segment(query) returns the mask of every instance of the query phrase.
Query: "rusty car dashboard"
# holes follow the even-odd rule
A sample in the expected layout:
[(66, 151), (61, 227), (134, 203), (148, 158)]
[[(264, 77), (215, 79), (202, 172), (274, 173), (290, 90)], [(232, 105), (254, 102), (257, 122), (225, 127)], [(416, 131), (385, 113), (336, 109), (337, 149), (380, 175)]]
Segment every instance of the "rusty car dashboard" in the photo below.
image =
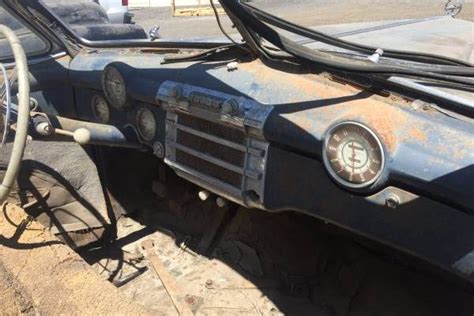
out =
[[(63, 236), (77, 236), (83, 247), (83, 232), (97, 240), (116, 234), (114, 219), (142, 208), (157, 212), (168, 187), (179, 188), (176, 194), (197, 201), (199, 205), (226, 208), (219, 222), (227, 222), (240, 207), (268, 212), (298, 212), (319, 219), (321, 226), (333, 225), (356, 241), (381, 253), (395, 253), (396, 259), (474, 288), (474, 56), (472, 52), (472, 22), (454, 18), (456, 14), (388, 23), (384, 20), (358, 29), (344, 24), (330, 35), (287, 21), (262, 10), (247, 1), (219, 0), (242, 39), (236, 42), (227, 34), (228, 41), (206, 39), (186, 41), (151, 39), (89, 40), (80, 36), (40, 0), (5, 0), (3, 5), (51, 43), (49, 55), (22, 61), (29, 67), (21, 67), (24, 87), (16, 105), (9, 98), (9, 80), (5, 80), (4, 139), (12, 141), (0, 160), (9, 175), (0, 196), (15, 192), (12, 180), (17, 180), (26, 210), (32, 202), (45, 217), (46, 225), (53, 224)], [(39, 191), (30, 179), (36, 170), (52, 175), (49, 183), (40, 179), (46, 193)], [(46, 217), (57, 213), (63, 216), (55, 224)], [(152, 216), (139, 223), (153, 226), (156, 217)], [(14, 125), (10, 119), (12, 112), (23, 125)], [(382, 40), (381, 46), (364, 42), (373, 39)], [(221, 228), (209, 233), (219, 238)], [(364, 39), (360, 44), (353, 42), (354, 36)], [(28, 168), (18, 173), (21, 161)], [(178, 212), (169, 199), (170, 212)], [(17, 127), (21, 132), (7, 133)]]
[[(226, 67), (227, 61), (164, 63), (154, 54), (131, 54), (123, 57), (112, 52), (103, 52), (92, 55), (77, 55), (71, 63), (70, 81), (76, 90), (77, 115), (78, 119), (116, 126), (132, 139), (140, 143), (174, 170), (178, 175), (215, 194), (247, 207), (273, 211), (295, 210), (315, 216), (364, 235), (373, 237), (401, 249), (405, 247), (419, 251), (420, 257), (453, 265), (474, 248), (470, 235), (474, 211), (474, 147), (472, 118), (448, 114), (433, 104), (382, 93), (376, 93), (333, 80), (328, 76), (312, 74), (297, 74), (273, 68), (258, 60), (239, 64), (232, 72)], [(452, 228), (436, 231), (437, 224)], [(422, 224), (413, 230), (413, 223)], [(433, 236), (440, 242), (433, 244)]]

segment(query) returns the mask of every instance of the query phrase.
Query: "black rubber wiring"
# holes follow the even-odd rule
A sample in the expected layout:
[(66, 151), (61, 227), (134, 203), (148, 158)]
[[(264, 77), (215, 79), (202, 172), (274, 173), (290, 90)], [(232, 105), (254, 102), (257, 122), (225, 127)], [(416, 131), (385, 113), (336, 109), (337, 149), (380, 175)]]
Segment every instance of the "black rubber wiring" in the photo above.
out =
[(169, 56), (165, 57), (163, 62), (161, 63), (163, 64), (167, 64), (172, 63), (198, 60), (207, 58), (219, 52), (236, 47), (238, 46), (234, 44), (230, 44), (228, 45), (221, 46), (214, 48), (210, 49), (193, 54), (182, 56)]
[(418, 77), (449, 81), (474, 86), (474, 82), (472, 79), (474, 76), (474, 68), (469, 71), (473, 74), (469, 74), (471, 78), (466, 78), (467, 74), (465, 73), (460, 77), (452, 74), (454, 72), (447, 72), (431, 71), (418, 68), (410, 68), (398, 66), (376, 64), (369, 61), (365, 62), (347, 62), (344, 57), (337, 57), (330, 54), (325, 54), (316, 52), (313, 50), (304, 46), (298, 45), (283, 37), (281, 37), (285, 50), (297, 56), (299, 56), (307, 60), (326, 65), (326, 66), (345, 69), (354, 72), (393, 75), (409, 75)]
[[(428, 80), (427, 78), (419, 77), (412, 75), (399, 75), (399, 76), (421, 81), (426, 81), (433, 85), (441, 85), (444, 87), (448, 88), (461, 90), (469, 92), (474, 92), (474, 78), (470, 81), (466, 81), (469, 83), (460, 83), (449, 81), (453, 79), (453, 77), (447, 76), (441, 77), (436, 79), (432, 78)], [(277, 51), (273, 49), (269, 49), (266, 45), (260, 45), (259, 48), (259, 53), (265, 58), (269, 60), (275, 61), (297, 63), (301, 64), (302, 59), (293, 55), (288, 55), (288, 53), (281, 53), (281, 50)], [(387, 78), (394, 75), (391, 73), (384, 73), (370, 74), (372, 78), (377, 78), (377, 80), (387, 80), (382, 78)], [(246, 30), (251, 38), (251, 42), (255, 45), (260, 41), (259, 35), (250, 30)], [(323, 65), (322, 67), (326, 71), (330, 71), (335, 69)], [(341, 70), (345, 73), (352, 73), (345, 70)], [(292, 58), (291, 60), (288, 58)]]
[(225, 30), (222, 24), (221, 20), (219, 16), (219, 13), (217, 9), (213, 0), (210, 0), (210, 4), (213, 10), (216, 20), (217, 23), (220, 30), (227, 39), (235, 45), (240, 48), (246, 51), (247, 52), (251, 53), (250, 49), (244, 45), (246, 44), (244, 43), (239, 43), (234, 40)]

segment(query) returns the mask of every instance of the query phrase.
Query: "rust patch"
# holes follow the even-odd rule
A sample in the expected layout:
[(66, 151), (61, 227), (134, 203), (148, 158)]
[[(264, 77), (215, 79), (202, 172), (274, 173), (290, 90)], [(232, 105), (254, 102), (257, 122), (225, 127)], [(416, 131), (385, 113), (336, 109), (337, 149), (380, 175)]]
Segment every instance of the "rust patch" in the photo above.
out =
[(343, 115), (348, 119), (358, 119), (369, 126), (379, 136), (386, 147), (390, 151), (395, 151), (398, 141), (397, 132), (405, 126), (407, 122), (407, 116), (402, 110), (396, 107), (373, 101), (372, 99), (366, 99), (362, 101), (358, 100), (352, 106), (348, 107), (348, 111)]
[(389, 151), (393, 152), (403, 137), (415, 139), (421, 141), (427, 141), (427, 136), (423, 131), (414, 127), (410, 126), (409, 115), (400, 107), (408, 104), (405, 100), (391, 95), (387, 97), (376, 95), (360, 87), (332, 81), (319, 74), (295, 74), (283, 72), (266, 66), (260, 60), (240, 65), (241, 69), (254, 75), (257, 80), (263, 84), (277, 85), (289, 91), (289, 101), (314, 100), (322, 103), (317, 107), (303, 111), (284, 114), (285, 118), (305, 130), (323, 134), (328, 127), (327, 124), (316, 124), (327, 121), (329, 123), (339, 120), (354, 120), (366, 124), (376, 133)]
[(417, 128), (414, 127), (409, 130), (408, 135), (410, 138), (416, 140), (420, 142), (425, 142), (427, 141), (427, 137), (426, 133), (421, 130)]
[[(294, 74), (278, 70), (264, 65), (259, 59), (248, 63), (244, 63), (238, 66), (243, 70), (254, 75), (257, 82), (259, 82), (265, 85), (271, 83), (289, 91), (294, 91), (295, 100), (308, 97), (321, 99), (334, 97), (334, 88), (321, 81), (325, 79), (322, 76), (313, 74)], [(343, 93), (346, 94), (356, 93), (360, 91), (350, 86), (346, 86), (340, 83), (340, 88), (345, 87)], [(342, 91), (338, 91), (340, 96)]]
[(309, 130), (313, 129), (314, 121), (307, 117), (304, 117), (294, 122), (297, 126), (304, 130)]

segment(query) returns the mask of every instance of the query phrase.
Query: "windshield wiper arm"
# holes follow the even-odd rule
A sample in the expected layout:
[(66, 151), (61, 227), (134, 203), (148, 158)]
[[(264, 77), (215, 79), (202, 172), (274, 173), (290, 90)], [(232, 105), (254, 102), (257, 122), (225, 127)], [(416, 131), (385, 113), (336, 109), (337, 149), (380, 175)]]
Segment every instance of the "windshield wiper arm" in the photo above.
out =
[(453, 102), (459, 105), (472, 112), (474, 108), (474, 103), (473, 101), (451, 93), (442, 90), (438, 88), (434, 88), (429, 86), (425, 84), (419, 83), (415, 80), (396, 76), (392, 76), (386, 79), (388, 81), (407, 88), (433, 96), (448, 101)]

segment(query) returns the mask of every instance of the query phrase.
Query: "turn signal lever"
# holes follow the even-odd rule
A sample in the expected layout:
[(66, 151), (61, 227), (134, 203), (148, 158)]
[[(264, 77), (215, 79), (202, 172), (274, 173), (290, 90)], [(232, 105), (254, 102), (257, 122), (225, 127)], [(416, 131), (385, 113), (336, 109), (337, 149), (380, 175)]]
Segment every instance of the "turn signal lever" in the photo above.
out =
[(47, 115), (43, 113), (31, 113), (34, 129), (39, 135), (46, 136), (58, 135), (70, 137), (76, 142), (81, 145), (98, 145), (118, 147), (138, 149), (143, 151), (144, 147), (141, 143), (129, 141), (126, 137), (117, 127), (110, 125), (87, 122), (56, 116)]

